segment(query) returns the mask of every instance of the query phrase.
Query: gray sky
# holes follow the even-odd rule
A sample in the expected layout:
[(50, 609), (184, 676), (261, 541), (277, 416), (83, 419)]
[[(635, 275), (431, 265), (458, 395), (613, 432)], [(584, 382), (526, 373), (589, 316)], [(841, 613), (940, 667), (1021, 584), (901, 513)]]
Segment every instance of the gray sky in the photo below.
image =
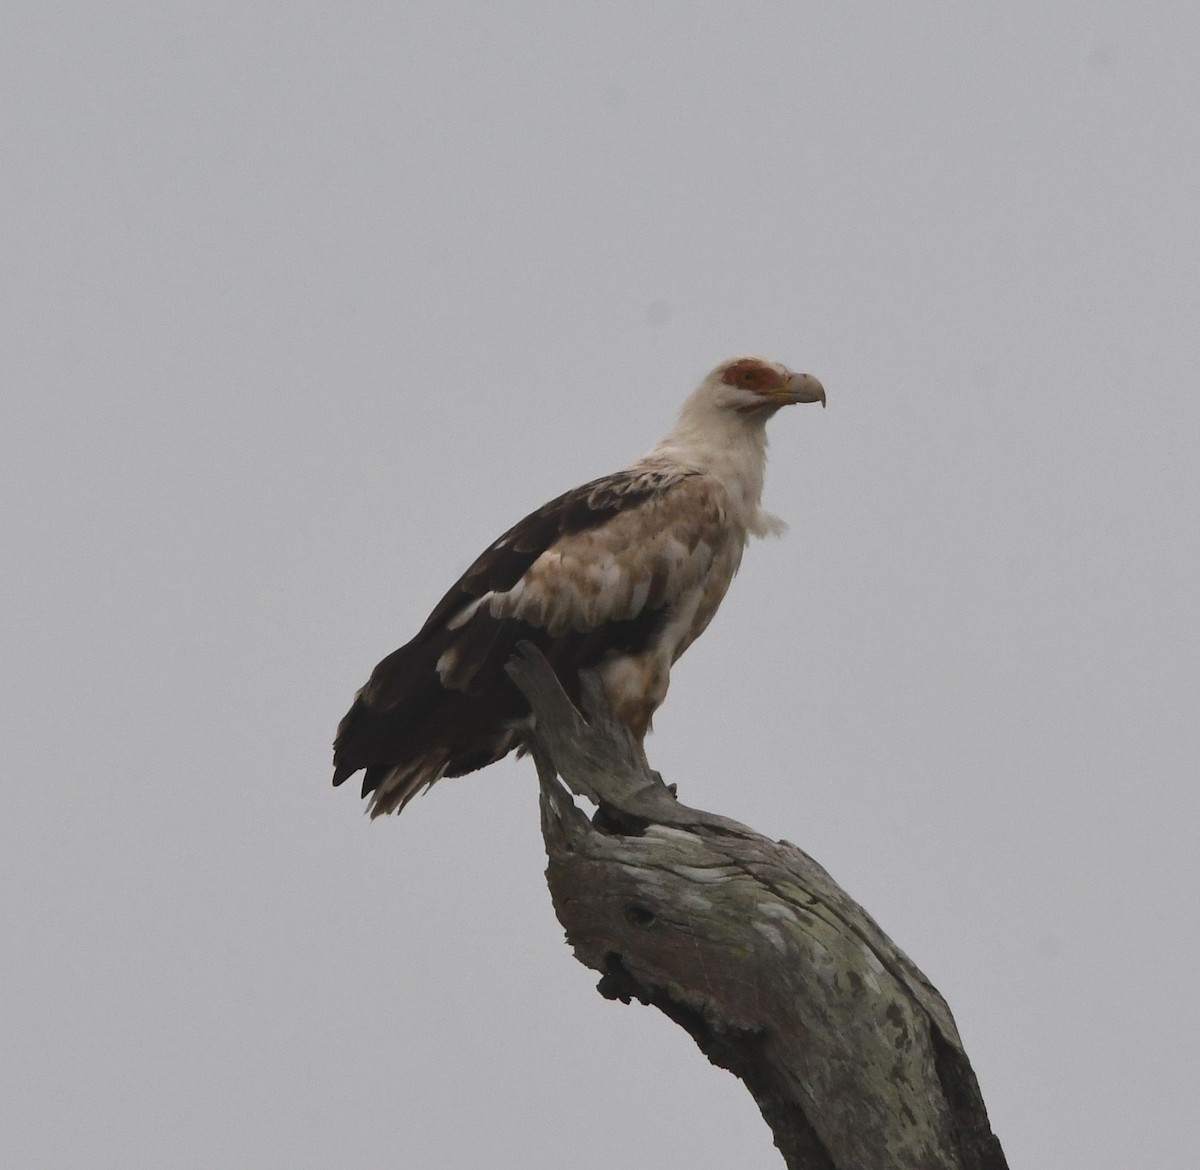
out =
[(800, 843), (869, 909), (949, 999), (1013, 1167), (1193, 1167), (1197, 1074), (1197, 866), (1200, 212), (1200, 11), (1194, 3), (812, 4), (77, 4), (15, 2), (0, 45), (5, 423), (0, 434), (5, 815), (0, 823), (0, 1164), (16, 1167), (546, 1167), (779, 1165), (748, 1094), (654, 1011), (605, 1003), (564, 945), (544, 887), (533, 768), (524, 760), (439, 786), (399, 818), (369, 824), (353, 792), (328, 787), (332, 730), (376, 659), (408, 638), (453, 576), (502, 528), (553, 494), (637, 456), (660, 435), (693, 382), (729, 353), (758, 352), (820, 376), (830, 403), (776, 418), (765, 504), (791, 521), (789, 537), (753, 547), (715, 625), (678, 667), (649, 754), (687, 800)]

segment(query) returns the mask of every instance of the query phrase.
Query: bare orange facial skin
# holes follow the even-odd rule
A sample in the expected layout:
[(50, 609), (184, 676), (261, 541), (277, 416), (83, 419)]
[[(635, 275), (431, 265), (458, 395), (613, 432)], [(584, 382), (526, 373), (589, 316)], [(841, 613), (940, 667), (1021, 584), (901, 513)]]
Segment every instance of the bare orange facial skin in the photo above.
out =
[(724, 383), (762, 394), (767, 394), (779, 389), (787, 379), (774, 367), (752, 358), (743, 358), (729, 364), (722, 377)]

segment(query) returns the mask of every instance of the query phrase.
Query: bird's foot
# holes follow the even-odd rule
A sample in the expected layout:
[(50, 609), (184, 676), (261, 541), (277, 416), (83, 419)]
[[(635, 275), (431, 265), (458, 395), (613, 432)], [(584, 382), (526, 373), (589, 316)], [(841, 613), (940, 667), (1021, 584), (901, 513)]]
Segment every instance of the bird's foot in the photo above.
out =
[(660, 772), (651, 768), (651, 774), (657, 782), (665, 787), (672, 797), (677, 798), (677, 785), (673, 783), (666, 784)]

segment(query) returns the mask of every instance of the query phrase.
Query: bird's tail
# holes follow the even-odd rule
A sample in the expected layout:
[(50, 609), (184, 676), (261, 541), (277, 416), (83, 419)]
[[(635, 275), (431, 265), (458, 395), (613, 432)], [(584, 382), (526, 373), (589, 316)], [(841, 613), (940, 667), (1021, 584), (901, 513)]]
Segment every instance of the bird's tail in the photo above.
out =
[(381, 764), (368, 767), (364, 775), (362, 796), (370, 798), (368, 810), (372, 819), (379, 816), (401, 811), (419, 793), (427, 789), (446, 774), (450, 764), (449, 752), (436, 749), (398, 765)]

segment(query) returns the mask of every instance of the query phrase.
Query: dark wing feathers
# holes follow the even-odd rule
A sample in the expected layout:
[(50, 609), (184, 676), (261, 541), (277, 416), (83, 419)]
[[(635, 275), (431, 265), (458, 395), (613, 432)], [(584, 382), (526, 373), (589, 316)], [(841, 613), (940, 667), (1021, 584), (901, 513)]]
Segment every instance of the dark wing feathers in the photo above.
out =
[[(577, 689), (577, 672), (608, 648), (632, 651), (646, 644), (659, 620), (665, 584), (654, 583), (644, 610), (629, 620), (608, 624), (605, 630), (584, 630), (551, 638), (547, 632), (522, 620), (480, 612), (458, 630), (446, 626), (462, 609), (488, 593), (510, 591), (545, 551), (564, 537), (584, 533), (696, 472), (650, 469), (605, 476), (559, 496), (522, 519), (487, 548), (439, 601), (414, 639), (382, 660), (340, 724), (335, 742), (335, 786), (360, 769), (366, 769), (363, 796), (376, 789), (393, 767), (450, 742), (455, 746), (444, 775), (460, 775), (490, 763), (515, 746), (509, 724), (527, 713), (523, 700), (502, 671), (517, 642), (525, 637), (543, 649), (571, 692)], [(447, 672), (454, 689), (443, 684), (436, 665), (450, 646), (466, 666), (459, 683)]]
[(541, 554), (562, 537), (586, 531), (603, 523), (618, 512), (668, 487), (690, 473), (684, 472), (650, 472), (634, 475), (627, 471), (603, 477), (566, 492), (529, 514), (503, 534), (484, 551), (436, 605), (423, 626), (418, 638), (439, 628), (465, 605), (491, 591), (501, 592), (512, 588)]

